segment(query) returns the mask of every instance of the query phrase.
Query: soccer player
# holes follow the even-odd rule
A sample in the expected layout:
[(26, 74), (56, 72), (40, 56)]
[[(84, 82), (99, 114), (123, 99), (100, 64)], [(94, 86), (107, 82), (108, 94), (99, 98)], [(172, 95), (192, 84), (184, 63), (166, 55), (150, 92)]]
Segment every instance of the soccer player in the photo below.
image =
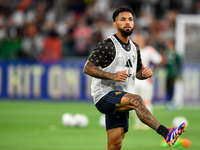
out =
[[(155, 48), (149, 45), (146, 45), (146, 41), (145, 36), (140, 33), (137, 33), (133, 35), (134, 36), (130, 39), (134, 42), (138, 44), (142, 58), (142, 62), (145, 67), (148, 67), (152, 69), (157, 67), (161, 62), (162, 61), (162, 57), (157, 51)], [(153, 84), (151, 78), (149, 78), (145, 80), (140, 80), (136, 78), (135, 83), (135, 94), (140, 95), (143, 99), (145, 104), (149, 111), (153, 114), (152, 100), (153, 96)], [(142, 123), (137, 117), (134, 110), (133, 112), (134, 120), (134, 129), (140, 129), (144, 130), (149, 129), (149, 127)]]
[(169, 145), (174, 145), (178, 137), (184, 132), (186, 125), (187, 124), (183, 123), (178, 127), (169, 129), (159, 123), (146, 107), (143, 101), (141, 96), (134, 94), (135, 78), (142, 79), (146, 79), (151, 77), (153, 73), (150, 68), (143, 66), (141, 60), (140, 55), (140, 51), (138, 45), (132, 42), (129, 37), (132, 33), (134, 25), (133, 16), (133, 11), (129, 7), (123, 6), (116, 9), (113, 14), (113, 24), (116, 29), (116, 34), (110, 36), (99, 43), (98, 43), (93, 52), (89, 57), (84, 67), (84, 73), (92, 76), (91, 91), (93, 98), (94, 103), (97, 109), (102, 113), (106, 114), (107, 147), (107, 150), (120, 150), (122, 146), (122, 140), (128, 130), (128, 126), (129, 110), (135, 110), (138, 117), (141, 121), (149, 126), (159, 134), (163, 136), (168, 144)]

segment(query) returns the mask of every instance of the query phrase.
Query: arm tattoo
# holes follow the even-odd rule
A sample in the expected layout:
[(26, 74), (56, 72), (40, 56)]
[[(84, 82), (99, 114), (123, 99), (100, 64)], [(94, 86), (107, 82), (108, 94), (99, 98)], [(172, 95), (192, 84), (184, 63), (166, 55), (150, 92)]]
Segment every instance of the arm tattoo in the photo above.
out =
[(117, 76), (117, 74), (113, 74), (108, 72), (103, 71), (93, 64), (92, 62), (88, 61), (87, 62), (84, 68), (84, 73), (85, 73), (93, 77), (103, 79), (111, 79), (116, 76)]

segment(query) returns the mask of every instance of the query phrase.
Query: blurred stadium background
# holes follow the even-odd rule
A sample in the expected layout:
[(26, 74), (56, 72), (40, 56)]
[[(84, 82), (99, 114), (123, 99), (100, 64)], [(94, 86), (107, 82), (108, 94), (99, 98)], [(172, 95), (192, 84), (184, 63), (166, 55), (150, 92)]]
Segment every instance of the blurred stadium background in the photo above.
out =
[[(55, 150), (67, 149), (71, 150), (90, 149), (105, 149), (106, 145), (106, 136), (104, 130), (98, 129), (98, 118), (100, 115), (93, 106), (90, 94), (90, 78), (84, 75), (82, 70), (85, 62), (96, 44), (107, 36), (116, 33), (112, 25), (112, 14), (114, 9), (122, 5), (126, 5), (132, 8), (135, 14), (134, 18), (135, 22), (135, 26), (134, 33), (141, 32), (146, 36), (147, 43), (155, 48), (165, 58), (164, 54), (168, 47), (167, 43), (170, 41), (174, 42), (174, 47), (176, 51), (181, 58), (181, 72), (175, 86), (175, 93), (174, 97), (179, 106), (179, 110), (167, 111), (164, 106), (167, 98), (166, 89), (166, 66), (165, 61), (155, 70), (153, 81), (155, 90), (153, 100), (155, 107), (155, 115), (160, 120), (170, 126), (171, 120), (177, 115), (184, 115), (189, 121), (188, 139), (192, 141), (192, 148), (196, 150), (200, 147), (197, 143), (200, 130), (198, 130), (200, 95), (200, 6), (200, 0), (122, 0), (23, 0), (0, 0), (0, 149), (24, 149), (28, 150), (35, 149), (40, 150), (50, 149)], [(61, 121), (61, 117), (64, 112), (79, 113), (86, 113), (91, 121), (88, 128), (82, 130), (76, 129), (67, 129), (62, 126)], [(148, 142), (149, 138), (140, 137), (146, 141), (136, 139), (133, 135), (145, 134), (138, 131), (131, 131), (124, 143), (131, 146), (123, 149), (131, 149), (131, 147), (140, 147), (140, 149), (160, 149), (159, 144), (159, 138), (156, 136)], [(150, 138), (153, 134), (152, 131), (146, 131)], [(132, 138), (140, 144), (133, 145)], [(89, 139), (84, 138), (87, 134)], [(59, 143), (60, 146), (54, 146)], [(166, 114), (166, 118), (162, 118)], [(144, 142), (148, 144), (141, 144)]]

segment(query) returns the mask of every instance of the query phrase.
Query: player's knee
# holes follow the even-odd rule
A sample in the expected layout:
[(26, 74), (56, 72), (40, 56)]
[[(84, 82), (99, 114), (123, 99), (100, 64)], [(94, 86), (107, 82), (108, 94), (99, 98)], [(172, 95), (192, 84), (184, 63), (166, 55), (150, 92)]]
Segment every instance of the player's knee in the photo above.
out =
[(120, 143), (117, 145), (116, 144), (117, 148), (117, 149), (121, 149), (122, 145), (122, 142)]
[(139, 107), (138, 106), (143, 103), (142, 98), (142, 97), (138, 95), (134, 95), (130, 100), (129, 98), (129, 103), (135, 107)]
[(111, 147), (107, 149), (121, 149), (122, 145), (122, 142), (115, 142), (117, 143), (113, 143), (113, 144), (109, 146)]

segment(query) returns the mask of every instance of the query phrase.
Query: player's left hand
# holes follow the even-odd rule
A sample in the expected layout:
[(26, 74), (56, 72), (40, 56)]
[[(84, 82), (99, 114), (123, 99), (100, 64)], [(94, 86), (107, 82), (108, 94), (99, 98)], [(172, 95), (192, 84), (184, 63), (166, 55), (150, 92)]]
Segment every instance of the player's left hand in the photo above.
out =
[(144, 69), (143, 67), (142, 76), (145, 78), (150, 78), (153, 74), (152, 70), (150, 68), (146, 67)]

